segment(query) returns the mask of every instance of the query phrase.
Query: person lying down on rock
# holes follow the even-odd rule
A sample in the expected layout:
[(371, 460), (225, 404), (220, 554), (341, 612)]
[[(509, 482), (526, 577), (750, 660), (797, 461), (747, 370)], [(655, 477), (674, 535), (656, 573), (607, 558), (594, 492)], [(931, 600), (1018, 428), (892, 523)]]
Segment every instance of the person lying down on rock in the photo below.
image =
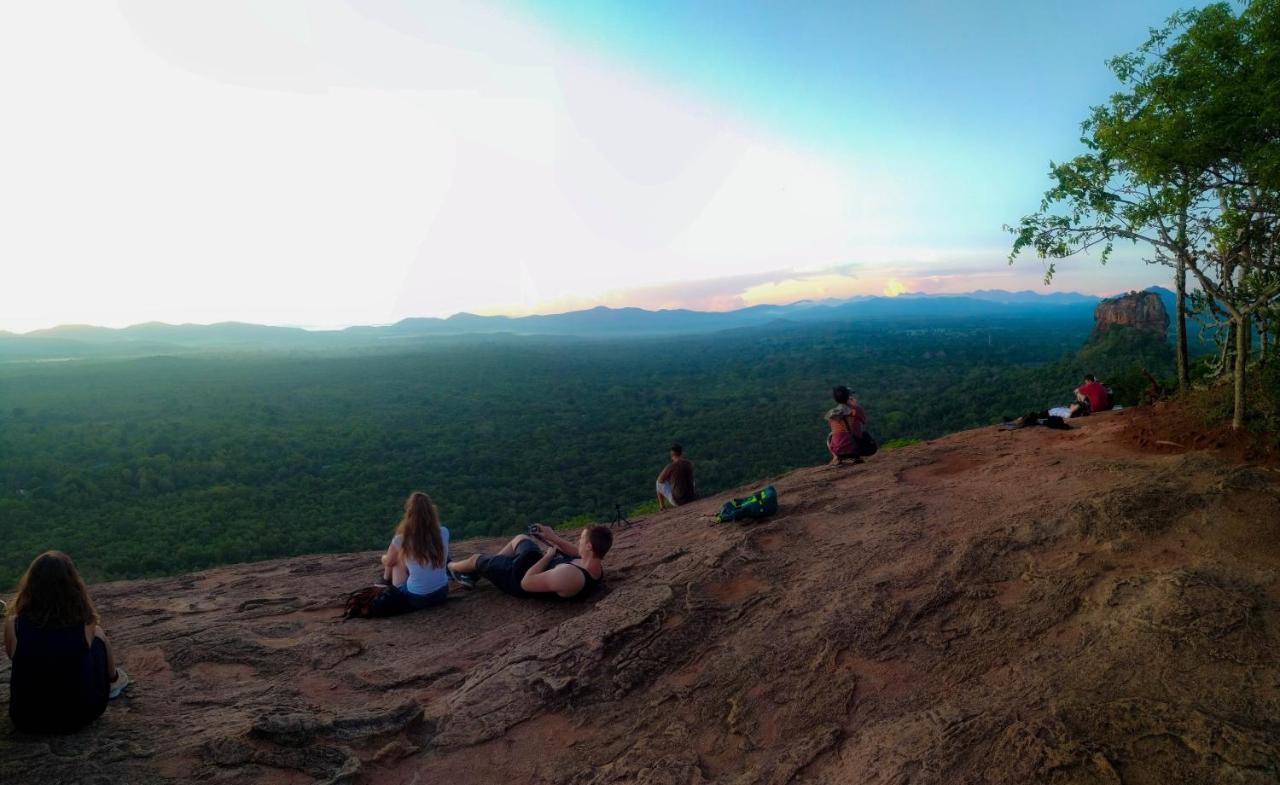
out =
[[(583, 529), (575, 545), (543, 524), (532, 524), (528, 534), (517, 535), (495, 555), (479, 554), (448, 564), (450, 575), (466, 588), (473, 588), (479, 578), (485, 578), (507, 594), (521, 598), (536, 597), (576, 599), (588, 596), (600, 586), (603, 578), (603, 559), (612, 546), (612, 533), (607, 526), (595, 525)], [(543, 541), (548, 547), (544, 552), (537, 540)]]
[(1077, 392), (1077, 401), (1067, 406), (1061, 406), (1050, 408), (1047, 412), (1049, 416), (1054, 416), (1066, 419), (1087, 416), (1091, 413), (1090, 399)]

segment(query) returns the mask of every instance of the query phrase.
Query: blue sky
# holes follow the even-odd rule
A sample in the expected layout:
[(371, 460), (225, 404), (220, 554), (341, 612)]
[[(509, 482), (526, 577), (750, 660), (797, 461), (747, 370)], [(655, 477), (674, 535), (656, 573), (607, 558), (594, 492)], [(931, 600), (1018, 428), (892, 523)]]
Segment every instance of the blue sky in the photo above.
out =
[(560, 32), (568, 44), (620, 59), (651, 76), (799, 144), (820, 149), (826, 155), (881, 166), (932, 186), (918, 193), (922, 213), (931, 219), (917, 230), (943, 243), (970, 244), (992, 241), (994, 229), (1034, 205), (1044, 189), (1048, 159), (1065, 158), (1078, 150), (1079, 124), (1090, 106), (1101, 102), (1117, 86), (1104, 61), (1141, 43), (1148, 30), (1187, 4), (1152, 0), (1057, 2), (847, 2), (843, 3), (625, 2), (520, 3), (526, 13)]
[[(855, 294), (1039, 287), (1043, 268), (1034, 258), (1006, 266), (1008, 239), (1001, 229), (1037, 205), (1049, 161), (1076, 153), (1079, 121), (1115, 87), (1104, 60), (1134, 47), (1179, 6), (1164, 2), (884, 3), (360, 2), (336, 0), (201, 3), (124, 0), (117, 4), (7, 4), (0, 8), (0, 84), (13, 120), (0, 126), (0, 208), (8, 227), (0, 236), (0, 329), (25, 330), (65, 323), (208, 322), (226, 320), (317, 326), (388, 322), (419, 314), (548, 312), (595, 305), (714, 308)], [(1089, 260), (1064, 265), (1053, 289), (1106, 293), (1163, 282), (1167, 276), (1124, 249), (1105, 270)]]

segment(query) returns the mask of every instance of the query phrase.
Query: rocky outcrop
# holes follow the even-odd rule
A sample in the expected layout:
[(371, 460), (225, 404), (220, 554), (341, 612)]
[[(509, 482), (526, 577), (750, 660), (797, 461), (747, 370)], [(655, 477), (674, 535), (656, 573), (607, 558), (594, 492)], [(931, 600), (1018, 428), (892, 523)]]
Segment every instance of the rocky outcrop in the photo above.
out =
[(1132, 291), (1126, 294), (1104, 300), (1095, 307), (1095, 327), (1093, 333), (1094, 338), (1104, 335), (1114, 324), (1129, 327), (1163, 336), (1167, 334), (1170, 321), (1168, 313), (1159, 295), (1154, 292), (1140, 292)]
[[(776, 518), (748, 526), (709, 523), (722, 498), (712, 498), (618, 529), (604, 593), (585, 603), (520, 602), (483, 585), (433, 610), (386, 620), (340, 621), (341, 598), (371, 578), (378, 554), (303, 557), (164, 579), (94, 586), (104, 620), (135, 683), (90, 729), (64, 738), (25, 737), (0, 727), (0, 778), (6, 785), (98, 782), (483, 783), (603, 784), (966, 783), (1275, 782), (1280, 773), (1280, 491), (1274, 471), (1228, 466), (1205, 454), (1157, 455), (1133, 452), (1114, 437), (1132, 411), (1092, 416), (1069, 430), (973, 431), (876, 456), (861, 466), (804, 469), (773, 480), (783, 505)], [(7, 662), (0, 674), (0, 704), (7, 700)], [(495, 543), (457, 543), (459, 554)]]

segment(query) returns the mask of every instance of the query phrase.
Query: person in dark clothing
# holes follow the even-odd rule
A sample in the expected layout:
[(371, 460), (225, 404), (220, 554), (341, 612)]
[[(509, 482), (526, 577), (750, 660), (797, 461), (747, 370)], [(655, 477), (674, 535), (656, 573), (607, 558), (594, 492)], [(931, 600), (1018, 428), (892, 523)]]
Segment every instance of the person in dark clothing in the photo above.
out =
[(103, 713), (109, 699), (118, 696), (128, 682), (124, 671), (116, 667), (113, 650), (99, 622), (99, 618), (91, 598), (71, 559), (59, 551), (48, 551), (35, 559), (19, 582), (17, 595), (5, 618), (4, 641), (6, 653), (12, 661), (9, 711), (14, 727), (26, 733), (68, 733), (87, 725)]
[[(478, 578), (486, 578), (504, 592), (522, 598), (538, 596), (552, 598), (575, 599), (587, 596), (598, 588), (603, 578), (603, 559), (612, 545), (612, 532), (607, 526), (593, 525), (582, 530), (576, 544), (558, 535), (554, 530), (542, 524), (534, 524), (531, 528), (532, 535), (518, 535), (495, 555), (479, 554), (448, 564), (450, 575), (466, 588), (474, 587)], [(535, 537), (550, 546), (544, 551), (538, 544)]]
[(670, 460), (657, 477), (656, 488), (659, 511), (663, 510), (668, 506), (674, 507), (684, 505), (697, 499), (696, 485), (693, 478), (693, 466), (688, 460), (683, 458), (681, 444), (673, 444), (670, 449)]

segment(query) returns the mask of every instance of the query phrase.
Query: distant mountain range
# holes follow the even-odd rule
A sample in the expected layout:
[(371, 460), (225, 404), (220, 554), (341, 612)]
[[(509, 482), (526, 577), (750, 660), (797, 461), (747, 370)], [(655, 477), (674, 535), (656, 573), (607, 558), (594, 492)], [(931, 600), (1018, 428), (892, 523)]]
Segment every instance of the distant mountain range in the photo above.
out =
[[(682, 309), (650, 311), (638, 308), (596, 308), (557, 314), (514, 317), (461, 313), (445, 318), (408, 318), (386, 326), (355, 326), (340, 330), (319, 330), (229, 322), (208, 325), (147, 323), (117, 329), (82, 325), (68, 325), (21, 334), (0, 332), (0, 360), (23, 360), (157, 354), (202, 350), (326, 350), (395, 345), (422, 339), (496, 334), (590, 337), (662, 336), (765, 326), (775, 323), (812, 323), (838, 321), (1001, 319), (1037, 316), (1089, 319), (1100, 298), (1072, 292), (1044, 294), (1028, 291), (983, 290), (957, 295), (902, 294), (896, 297), (861, 297), (844, 300), (804, 301), (786, 305), (762, 305), (724, 312), (707, 312)], [(1172, 314), (1172, 292), (1153, 286), (1161, 293)]]

